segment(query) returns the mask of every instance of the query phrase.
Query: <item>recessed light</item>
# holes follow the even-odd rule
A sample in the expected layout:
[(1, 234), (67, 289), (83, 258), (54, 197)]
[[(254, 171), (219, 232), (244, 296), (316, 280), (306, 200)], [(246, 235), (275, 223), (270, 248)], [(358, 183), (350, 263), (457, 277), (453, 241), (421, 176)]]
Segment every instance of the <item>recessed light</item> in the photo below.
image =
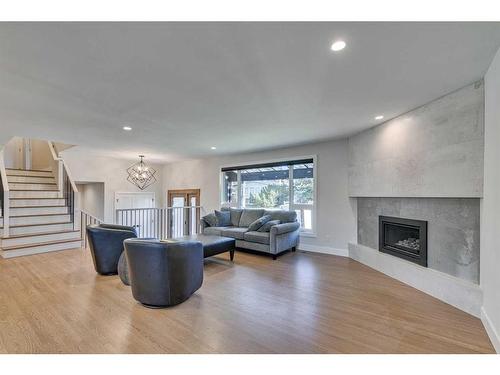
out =
[(331, 50), (336, 52), (339, 51), (343, 50), (346, 46), (346, 43), (342, 40), (338, 40), (334, 42), (333, 42), (331, 46)]
[(124, 125), (123, 130), (127, 131), (131, 131), (133, 129), (129, 126), (125, 126)]
[(377, 115), (375, 118), (375, 120), (381, 120), (385, 117), (382, 115)]
[(217, 147), (213, 146), (212, 145), (211, 150), (216, 150), (216, 148)]

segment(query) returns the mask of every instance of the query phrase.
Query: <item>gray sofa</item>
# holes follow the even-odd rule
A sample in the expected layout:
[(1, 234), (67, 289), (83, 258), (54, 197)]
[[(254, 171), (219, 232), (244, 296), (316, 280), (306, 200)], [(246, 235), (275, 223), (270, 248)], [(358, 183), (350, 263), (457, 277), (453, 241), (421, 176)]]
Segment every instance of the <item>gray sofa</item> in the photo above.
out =
[[(297, 215), (295, 211), (280, 210), (248, 209), (222, 208), (221, 211), (229, 211), (230, 218), (230, 222), (223, 226), (219, 223), (211, 226), (209, 222), (214, 220), (208, 220), (208, 215), (202, 218), (201, 223), (201, 232), (204, 234), (217, 235), (236, 239), (236, 247), (271, 254), (275, 260), (276, 256), (287, 250), (295, 251), (299, 241), (299, 237), (300, 225), (297, 220)], [(265, 215), (269, 215), (273, 221), (280, 220), (279, 224), (271, 226), (269, 231), (249, 230), (249, 225)]]

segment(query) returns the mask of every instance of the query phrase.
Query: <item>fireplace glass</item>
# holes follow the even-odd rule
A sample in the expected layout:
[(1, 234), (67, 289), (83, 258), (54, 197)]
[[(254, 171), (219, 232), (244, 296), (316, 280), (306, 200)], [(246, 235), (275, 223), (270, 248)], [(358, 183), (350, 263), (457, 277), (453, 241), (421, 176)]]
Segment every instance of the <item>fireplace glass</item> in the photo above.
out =
[(402, 218), (381, 216), (379, 218), (379, 251), (386, 253), (405, 259), (423, 266), (427, 266), (427, 222), (425, 221)]

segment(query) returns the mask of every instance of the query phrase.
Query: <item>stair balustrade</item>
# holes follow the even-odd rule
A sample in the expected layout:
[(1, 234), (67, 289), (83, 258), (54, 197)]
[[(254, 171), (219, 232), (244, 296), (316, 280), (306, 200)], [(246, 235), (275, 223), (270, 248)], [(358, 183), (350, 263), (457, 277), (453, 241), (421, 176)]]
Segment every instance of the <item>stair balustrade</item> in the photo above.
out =
[(173, 238), (188, 235), (200, 233), (200, 216), (204, 210), (202, 206), (185, 206), (183, 207), (149, 208), (117, 209), (115, 212), (115, 224), (131, 226), (135, 227), (139, 237), (156, 238), (160, 239)]
[(88, 249), (89, 248), (88, 244), (88, 240), (86, 231), (86, 227), (89, 225), (94, 225), (103, 223), (103, 220), (98, 218), (95, 216), (83, 210), (80, 210), (80, 236), (82, 240), (82, 248)]
[(0, 152), (0, 211), (3, 222), (2, 223), (3, 228), (2, 237), (9, 237), (9, 206), (10, 208), (9, 201), (9, 186), (6, 172), (4, 162), (3, 149)]
[(52, 141), (47, 141), (48, 146), (52, 157), (52, 169), (59, 189), (64, 199), (73, 224), (73, 228), (76, 229), (75, 221), (76, 221), (77, 210), (75, 208), (75, 195), (79, 192), (70, 173), (67, 166), (62, 158), (57, 153), (56, 147)]

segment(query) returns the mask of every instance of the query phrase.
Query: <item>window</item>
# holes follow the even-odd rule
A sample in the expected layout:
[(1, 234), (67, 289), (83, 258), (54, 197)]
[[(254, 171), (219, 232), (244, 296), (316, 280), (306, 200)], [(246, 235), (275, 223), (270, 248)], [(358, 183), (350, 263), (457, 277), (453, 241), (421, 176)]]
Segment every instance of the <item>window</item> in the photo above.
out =
[(222, 181), (223, 179), (222, 187), (222, 191), (221, 204), (233, 207), (238, 207), (238, 171), (227, 171), (222, 173)]
[(315, 189), (314, 158), (265, 163), (233, 167), (221, 168), (221, 174), (222, 180), (221, 203), (226, 206), (246, 208), (258, 208), (295, 210), (303, 232), (313, 232), (315, 203)]

